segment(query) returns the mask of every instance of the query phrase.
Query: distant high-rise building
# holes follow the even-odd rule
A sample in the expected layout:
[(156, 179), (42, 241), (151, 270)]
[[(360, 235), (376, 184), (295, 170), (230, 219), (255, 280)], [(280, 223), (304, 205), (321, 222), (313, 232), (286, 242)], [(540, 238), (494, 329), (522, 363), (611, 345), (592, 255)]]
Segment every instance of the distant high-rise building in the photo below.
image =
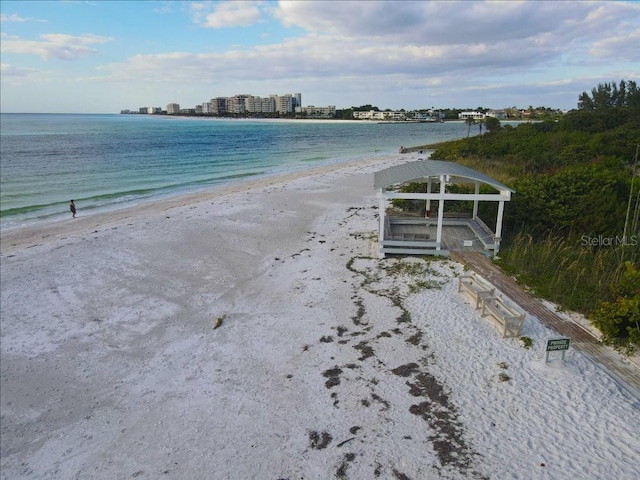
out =
[(261, 97), (248, 96), (245, 100), (245, 104), (246, 112), (253, 113), (258, 113), (262, 111)]
[(229, 98), (227, 104), (227, 110), (232, 113), (237, 114), (243, 114), (247, 112), (247, 100), (252, 96), (248, 94), (239, 94)]
[(166, 106), (167, 113), (168, 115), (176, 114), (180, 113), (180, 105), (176, 103), (171, 103)]
[(212, 106), (211, 102), (204, 102), (201, 107), (202, 109), (202, 113), (208, 115), (212, 114), (213, 113), (212, 108)]
[(251, 113), (275, 113), (275, 101), (271, 98), (265, 98), (257, 96), (247, 96), (245, 102), (246, 112)]
[(227, 104), (228, 102), (226, 97), (217, 97), (211, 99), (210, 104), (211, 102), (211, 109), (213, 114), (219, 114), (224, 113), (228, 111)]
[(271, 94), (270, 97), (274, 100), (275, 104), (275, 111), (282, 114), (293, 113), (296, 107), (301, 107), (301, 94), (299, 93), (293, 94), (295, 95), (289, 94), (279, 95), (275, 94)]
[(270, 98), (264, 97), (266, 98), (262, 98), (262, 112), (265, 113), (274, 113), (276, 112), (275, 107), (275, 101), (271, 98)]

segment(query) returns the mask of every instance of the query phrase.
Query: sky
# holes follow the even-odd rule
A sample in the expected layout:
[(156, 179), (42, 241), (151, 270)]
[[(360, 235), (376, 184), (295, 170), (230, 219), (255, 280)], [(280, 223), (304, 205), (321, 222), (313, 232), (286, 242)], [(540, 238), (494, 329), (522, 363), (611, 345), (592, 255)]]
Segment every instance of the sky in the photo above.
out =
[(640, 2), (620, 1), (501, 1), (152, 1), (4, 1), (0, 2), (1, 112), (86, 113), (117, 113), (121, 110), (178, 103), (183, 108), (192, 108), (213, 98), (247, 93), (258, 96), (301, 92), (303, 105), (349, 107), (371, 104), (383, 109), (544, 107), (566, 109), (576, 108), (578, 96), (601, 83), (640, 79)]

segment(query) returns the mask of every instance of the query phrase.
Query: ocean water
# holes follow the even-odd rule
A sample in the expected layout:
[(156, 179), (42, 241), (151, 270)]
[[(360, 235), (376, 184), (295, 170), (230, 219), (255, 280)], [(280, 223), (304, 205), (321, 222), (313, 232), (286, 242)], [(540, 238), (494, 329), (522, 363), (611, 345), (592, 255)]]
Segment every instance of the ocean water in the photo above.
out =
[(280, 173), (286, 173), (329, 163), (337, 163), (397, 152), (400, 146), (415, 146), (467, 136), (467, 126), (460, 122), (447, 123), (381, 124), (365, 122), (264, 120), (237, 120), (178, 118), (141, 115), (25, 114), (0, 114), (0, 228), (6, 229), (69, 218), (68, 202), (74, 198), (79, 215), (86, 216), (96, 212), (116, 209), (164, 197)]

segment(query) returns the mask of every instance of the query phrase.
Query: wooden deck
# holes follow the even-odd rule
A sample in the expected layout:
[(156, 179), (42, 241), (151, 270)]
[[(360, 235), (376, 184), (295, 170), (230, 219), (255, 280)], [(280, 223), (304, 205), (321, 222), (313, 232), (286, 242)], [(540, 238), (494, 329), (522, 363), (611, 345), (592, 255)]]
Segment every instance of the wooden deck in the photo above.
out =
[(524, 291), (513, 278), (507, 275), (481, 253), (476, 252), (451, 251), (451, 257), (455, 260), (464, 264), (484, 277), (528, 313), (537, 317), (541, 322), (561, 335), (570, 338), (572, 347), (584, 354), (613, 378), (628, 392), (640, 402), (640, 368), (622, 358), (600, 343), (590, 332), (574, 322), (560, 317), (550, 310), (537, 298), (532, 296)]
[[(470, 251), (483, 252), (488, 250), (487, 244), (493, 245), (493, 235), (488, 232), (477, 222), (470, 218), (457, 217), (450, 218), (444, 217), (443, 222), (441, 249), (438, 253), (446, 256), (452, 251)], [(385, 241), (393, 240), (410, 244), (417, 242), (434, 243), (437, 237), (437, 218), (426, 219), (419, 217), (396, 217), (388, 217), (385, 234)]]

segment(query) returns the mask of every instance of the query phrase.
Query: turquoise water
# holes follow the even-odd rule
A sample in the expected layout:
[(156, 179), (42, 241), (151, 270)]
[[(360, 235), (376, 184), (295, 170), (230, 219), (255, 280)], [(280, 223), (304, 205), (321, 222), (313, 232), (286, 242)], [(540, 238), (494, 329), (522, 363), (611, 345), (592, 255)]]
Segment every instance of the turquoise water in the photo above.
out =
[(6, 229), (69, 217), (68, 204), (72, 197), (83, 217), (94, 212), (116, 209), (158, 198), (331, 163), (336, 163), (397, 152), (400, 146), (413, 146), (467, 136), (467, 128), (463, 123), (427, 124), (381, 124), (361, 122), (238, 120), (175, 118), (139, 115), (0, 114), (0, 227)]

